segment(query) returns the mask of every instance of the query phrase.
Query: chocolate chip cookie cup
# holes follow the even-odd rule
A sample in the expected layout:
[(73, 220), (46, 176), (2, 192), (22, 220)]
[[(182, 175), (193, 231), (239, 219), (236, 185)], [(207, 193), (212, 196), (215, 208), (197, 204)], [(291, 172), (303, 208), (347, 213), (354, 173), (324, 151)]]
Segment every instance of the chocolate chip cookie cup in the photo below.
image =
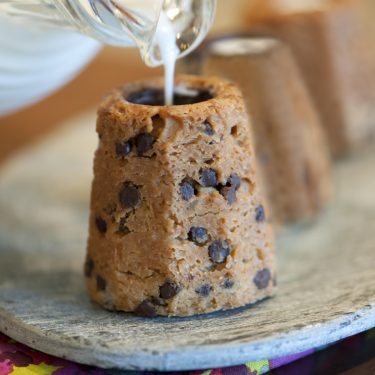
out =
[(175, 106), (163, 106), (163, 79), (157, 79), (134, 83), (114, 91), (105, 98), (98, 111), (97, 131), (100, 139), (94, 162), (94, 178), (92, 186), (90, 224), (85, 274), (89, 293), (93, 301), (108, 309), (132, 312), (145, 316), (186, 316), (239, 307), (261, 300), (273, 294), (275, 281), (275, 259), (273, 237), (258, 184), (255, 158), (252, 140), (248, 132), (249, 122), (240, 92), (232, 83), (215, 78), (187, 76), (177, 76), (175, 88)]

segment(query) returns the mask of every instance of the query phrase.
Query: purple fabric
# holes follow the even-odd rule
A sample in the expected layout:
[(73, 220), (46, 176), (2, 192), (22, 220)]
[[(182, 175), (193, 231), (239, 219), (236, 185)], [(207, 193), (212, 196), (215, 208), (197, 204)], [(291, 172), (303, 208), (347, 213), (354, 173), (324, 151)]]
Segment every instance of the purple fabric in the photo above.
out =
[(314, 349), (311, 349), (306, 351), (299, 353), (287, 356), (281, 357), (275, 359), (271, 359), (270, 362), (270, 368), (272, 369), (280, 367), (290, 363), (314, 353)]

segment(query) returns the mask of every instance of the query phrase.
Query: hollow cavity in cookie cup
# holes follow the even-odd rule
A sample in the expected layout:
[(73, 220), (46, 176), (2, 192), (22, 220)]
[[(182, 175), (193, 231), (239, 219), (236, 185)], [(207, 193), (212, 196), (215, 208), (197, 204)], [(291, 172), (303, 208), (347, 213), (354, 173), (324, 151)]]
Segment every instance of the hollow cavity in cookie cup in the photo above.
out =
[[(192, 105), (203, 103), (219, 97), (226, 93), (228, 89), (222, 80), (214, 77), (203, 77), (188, 75), (178, 75), (175, 80), (174, 95), (173, 106)], [(164, 106), (164, 80), (160, 78), (155, 79), (145, 80), (126, 85), (122, 90), (122, 96), (125, 101), (132, 104), (150, 106)]]

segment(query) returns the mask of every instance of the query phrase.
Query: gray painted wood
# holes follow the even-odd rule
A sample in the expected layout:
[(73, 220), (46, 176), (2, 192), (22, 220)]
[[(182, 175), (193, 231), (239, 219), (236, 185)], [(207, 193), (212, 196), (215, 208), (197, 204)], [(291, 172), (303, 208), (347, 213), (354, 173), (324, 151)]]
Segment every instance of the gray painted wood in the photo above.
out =
[(92, 114), (87, 114), (69, 124), (57, 134), (17, 156), (0, 170), (0, 331), (32, 347), (57, 356), (88, 364), (125, 369), (181, 370), (224, 366), (288, 354), (331, 342), (375, 326), (375, 177), (373, 172), (375, 163), (375, 150), (368, 150), (336, 166), (336, 177), (338, 188), (336, 200), (315, 224), (288, 229), (279, 235), (279, 288), (278, 295), (252, 307), (192, 318), (176, 319), (159, 318), (150, 320), (121, 313), (109, 313), (90, 303), (85, 293), (81, 271), (85, 247), (92, 156), (96, 141), (93, 130), (94, 118)]

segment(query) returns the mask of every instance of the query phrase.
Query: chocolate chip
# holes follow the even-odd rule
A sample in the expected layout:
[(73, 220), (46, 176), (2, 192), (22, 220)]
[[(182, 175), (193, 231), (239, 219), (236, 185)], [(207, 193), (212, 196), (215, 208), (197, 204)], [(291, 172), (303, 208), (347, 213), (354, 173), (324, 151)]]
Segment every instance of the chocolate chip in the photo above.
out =
[(145, 317), (153, 317), (157, 316), (157, 313), (155, 307), (150, 301), (146, 300), (139, 304), (135, 311), (134, 311), (137, 315)]
[(99, 275), (97, 275), (96, 280), (97, 290), (100, 291), (104, 291), (106, 288), (106, 282), (104, 278)]
[(107, 225), (106, 221), (101, 218), (102, 217), (97, 216), (95, 220), (95, 223), (98, 230), (102, 233), (106, 233), (107, 229)]
[(122, 157), (127, 156), (131, 153), (132, 149), (132, 145), (131, 141), (123, 141), (116, 143), (116, 153), (118, 157)]
[(182, 197), (183, 200), (188, 201), (195, 195), (194, 182), (190, 180), (186, 179), (185, 179), (181, 182), (180, 187), (180, 193)]
[(89, 278), (90, 276), (91, 278), (92, 274), (94, 267), (94, 261), (89, 257), (87, 257), (85, 263), (84, 268), (84, 272), (85, 276)]
[(255, 220), (258, 222), (264, 222), (265, 220), (265, 213), (263, 205), (258, 205), (255, 210)]
[(266, 268), (262, 270), (257, 272), (257, 273), (253, 279), (254, 284), (256, 285), (258, 289), (266, 289), (269, 284), (271, 277), (270, 271)]
[(211, 261), (217, 264), (220, 264), (225, 262), (227, 257), (231, 251), (229, 243), (225, 240), (224, 241), (220, 240), (214, 240), (216, 241), (212, 242), (208, 248), (209, 258), (210, 256)]
[(175, 282), (171, 281), (167, 281), (161, 286), (160, 287), (160, 297), (163, 299), (168, 299), (172, 298), (177, 295), (180, 291), (181, 289)]
[(193, 242), (197, 245), (200, 246), (204, 246), (209, 240), (209, 236), (206, 229), (202, 227), (191, 227), (191, 228), (188, 234), (188, 239)]
[(235, 190), (238, 190), (240, 186), (242, 181), (241, 180), (240, 176), (236, 175), (238, 174), (233, 174), (229, 177), (228, 182), (228, 183), (230, 186), (235, 188)]
[(236, 191), (235, 187), (231, 186), (229, 187), (224, 187), (220, 189), (220, 193), (226, 200), (230, 205), (235, 203), (237, 199), (236, 195)]
[(241, 178), (236, 174), (232, 174), (228, 179), (228, 180), (225, 186), (221, 185), (217, 187), (221, 195), (226, 199), (229, 204), (231, 204), (235, 203), (237, 199), (236, 194), (236, 192), (239, 188), (241, 184)]
[(119, 193), (119, 200), (121, 204), (124, 208), (136, 208), (140, 203), (141, 197), (137, 186), (130, 182), (125, 182), (127, 183), (124, 183), (122, 188)]
[(238, 126), (236, 125), (232, 127), (230, 133), (233, 137), (237, 137), (238, 135)]
[(125, 235), (130, 233), (130, 230), (127, 225), (128, 216), (127, 216), (120, 218), (119, 226), (118, 230), (120, 233)]
[(217, 184), (217, 174), (215, 170), (211, 169), (204, 169), (200, 171), (201, 177), (200, 175), (201, 182), (204, 187), (215, 187)]
[(234, 281), (231, 279), (226, 279), (223, 284), (223, 288), (226, 289), (231, 289), (234, 285)]
[(148, 151), (152, 149), (155, 139), (151, 134), (147, 133), (141, 133), (136, 137), (135, 142), (137, 148), (137, 152), (138, 156), (141, 156)]
[(196, 289), (195, 290), (196, 293), (204, 297), (210, 296), (209, 295), (213, 289), (211, 285), (209, 284), (203, 284)]
[(210, 136), (214, 135), (215, 132), (212, 126), (209, 122), (205, 121), (202, 125), (202, 131), (206, 134)]

